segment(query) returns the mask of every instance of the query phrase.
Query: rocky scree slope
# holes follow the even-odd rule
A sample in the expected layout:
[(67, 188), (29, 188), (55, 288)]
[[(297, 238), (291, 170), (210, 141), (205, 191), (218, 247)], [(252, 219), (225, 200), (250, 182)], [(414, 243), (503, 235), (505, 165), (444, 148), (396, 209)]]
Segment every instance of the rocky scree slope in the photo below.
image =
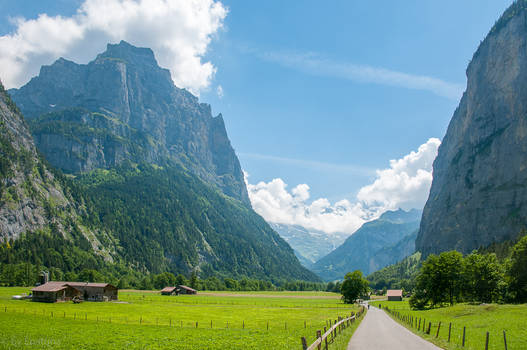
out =
[(467, 69), (467, 88), (453, 116), (433, 166), (434, 177), (429, 197), (425, 206), (415, 248), (425, 255), (453, 249), (467, 253), (482, 246), (516, 237), (527, 225), (527, 1), (521, 0), (513, 3), (500, 18), (476, 51)]

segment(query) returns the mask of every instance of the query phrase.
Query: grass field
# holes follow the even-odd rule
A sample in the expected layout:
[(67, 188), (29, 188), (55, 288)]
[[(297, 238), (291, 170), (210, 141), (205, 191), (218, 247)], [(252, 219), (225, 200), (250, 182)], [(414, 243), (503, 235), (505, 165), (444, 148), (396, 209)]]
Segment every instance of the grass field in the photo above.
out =
[[(315, 292), (205, 292), (191, 296), (163, 296), (149, 291), (119, 291), (119, 303), (102, 302), (66, 303), (38, 303), (25, 300), (12, 300), (10, 296), (28, 292), (29, 288), (0, 288), (0, 349), (49, 349), (54, 348), (99, 349), (103, 348), (156, 349), (301, 349), (300, 337), (305, 336), (309, 343), (315, 340), (316, 330), (323, 330), (327, 321), (346, 316), (358, 309), (354, 306), (343, 304), (335, 293)], [(352, 330), (348, 330), (341, 336), (345, 343), (350, 338)], [(343, 345), (333, 344), (331, 349), (340, 349)]]
[[(375, 301), (370, 304), (377, 306), (388, 307), (392, 310), (398, 311), (401, 315), (412, 316), (415, 322), (413, 327), (406, 322), (400, 322), (419, 335), (445, 349), (485, 349), (486, 332), (489, 331), (489, 349), (501, 350), (505, 349), (503, 331), (506, 332), (508, 349), (527, 349), (527, 305), (503, 305), (491, 304), (473, 305), (465, 303), (447, 307), (421, 311), (415, 311), (410, 309), (407, 301), (399, 302)], [(432, 322), (430, 335), (423, 334), (421, 325), (421, 331), (417, 330), (415, 323), (419, 324), (419, 319), (427, 323)], [(466, 334), (465, 347), (461, 347), (462, 341), (463, 327), (466, 327)], [(449, 323), (451, 323), (451, 341), (448, 342)], [(438, 337), (435, 335), (440, 321), (441, 325)]]

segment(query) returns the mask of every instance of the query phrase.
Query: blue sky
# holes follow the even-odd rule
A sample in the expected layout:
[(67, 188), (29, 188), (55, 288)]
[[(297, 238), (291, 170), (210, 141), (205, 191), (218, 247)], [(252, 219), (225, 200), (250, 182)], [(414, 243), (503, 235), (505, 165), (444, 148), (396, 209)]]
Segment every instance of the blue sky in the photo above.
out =
[[(391, 168), (390, 159), (401, 159), (433, 138), (442, 139), (465, 85), (465, 69), (477, 46), (512, 0), (378, 1), (259, 1), (225, 0), (218, 4), (228, 11), (224, 14), (208, 15), (203, 20), (209, 25), (219, 18), (220, 24), (199, 36), (205, 45), (193, 47), (194, 55), (215, 67), (215, 75), (195, 69), (206, 77), (197, 82), (181, 73), (177, 73), (179, 61), (169, 61), (178, 48), (156, 52), (156, 41), (145, 33), (152, 29), (145, 24), (144, 33), (140, 33), (142, 22), (122, 22), (133, 27), (123, 38), (137, 45), (151, 45), (161, 61), (172, 62), (170, 68), (176, 81), (200, 93), (200, 100), (211, 104), (214, 112), (223, 114), (231, 141), (252, 184), (280, 179), (289, 196), (308, 208), (313, 200), (326, 197), (335, 211), (334, 203), (346, 198), (353, 208), (359, 191), (380, 178), (376, 170)], [(20, 17), (33, 20), (40, 14), (70, 18), (84, 2), (96, 4), (98, 0), (60, 0), (26, 1), (0, 0), (0, 35), (13, 35), (21, 26), (9, 18)], [(96, 55), (67, 47), (46, 54), (39, 62), (52, 62), (60, 52), (72, 59), (85, 60)], [(192, 42), (192, 35), (168, 30), (184, 22), (175, 17), (167, 26), (167, 36), (187, 35)], [(309, 185), (309, 195), (299, 189), (297, 197), (290, 191), (300, 184)], [(202, 25), (187, 30), (199, 31), (210, 26)], [(117, 37), (112, 33), (102, 37), (117, 41)], [(165, 0), (140, 0), (159, 4)], [(212, 0), (199, 0), (209, 6)], [(103, 49), (104, 42), (94, 45)]]

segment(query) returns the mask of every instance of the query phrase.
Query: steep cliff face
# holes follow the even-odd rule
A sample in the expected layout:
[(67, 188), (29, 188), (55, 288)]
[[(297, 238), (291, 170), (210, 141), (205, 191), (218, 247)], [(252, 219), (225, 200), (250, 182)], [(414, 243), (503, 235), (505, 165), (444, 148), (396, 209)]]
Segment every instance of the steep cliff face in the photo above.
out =
[(228, 138), (222, 116), (212, 117), (210, 105), (199, 103), (197, 98), (187, 91), (174, 86), (168, 70), (159, 67), (151, 50), (135, 47), (123, 41), (116, 45), (108, 45), (107, 50), (87, 65), (81, 65), (60, 58), (53, 65), (41, 67), (40, 75), (18, 90), (10, 90), (11, 95), (30, 123), (38, 148), (53, 165), (67, 172), (84, 172), (99, 168), (109, 168), (130, 161), (138, 163), (146, 162), (161, 165), (168, 163), (178, 163), (189, 169), (206, 181), (217, 185), (226, 194), (249, 204), (247, 193), (240, 165)]
[(79, 224), (81, 220), (79, 215), (85, 209), (73, 199), (64, 185), (50, 170), (38, 154), (27, 125), (15, 104), (11, 101), (0, 82), (0, 240), (5, 241), (18, 239), (23, 233), (41, 231), (51, 235), (56, 234), (67, 240), (76, 240), (81, 239), (85, 242), (90, 242), (93, 249), (111, 259), (102, 247), (95, 233)]
[(425, 255), (453, 249), (466, 253), (479, 247), (514, 237), (527, 226), (527, 1), (523, 0), (514, 3), (502, 16), (479, 47), (467, 69), (467, 89), (450, 123), (434, 164), (434, 177), (429, 197), (424, 210), (419, 233), (416, 242), (416, 248)]

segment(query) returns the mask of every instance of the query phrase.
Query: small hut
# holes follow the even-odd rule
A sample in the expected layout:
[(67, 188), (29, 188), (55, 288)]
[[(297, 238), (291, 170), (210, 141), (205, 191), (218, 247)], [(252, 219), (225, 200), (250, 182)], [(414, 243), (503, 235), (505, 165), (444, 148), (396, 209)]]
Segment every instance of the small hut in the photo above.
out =
[(178, 287), (180, 291), (178, 292), (181, 294), (197, 294), (197, 290), (194, 289), (184, 285), (179, 285)]
[(387, 290), (387, 295), (388, 301), (402, 301), (403, 299), (403, 291), (401, 290)]
[(167, 286), (161, 290), (161, 294), (164, 295), (178, 295), (179, 293), (179, 289), (177, 287), (173, 287)]

